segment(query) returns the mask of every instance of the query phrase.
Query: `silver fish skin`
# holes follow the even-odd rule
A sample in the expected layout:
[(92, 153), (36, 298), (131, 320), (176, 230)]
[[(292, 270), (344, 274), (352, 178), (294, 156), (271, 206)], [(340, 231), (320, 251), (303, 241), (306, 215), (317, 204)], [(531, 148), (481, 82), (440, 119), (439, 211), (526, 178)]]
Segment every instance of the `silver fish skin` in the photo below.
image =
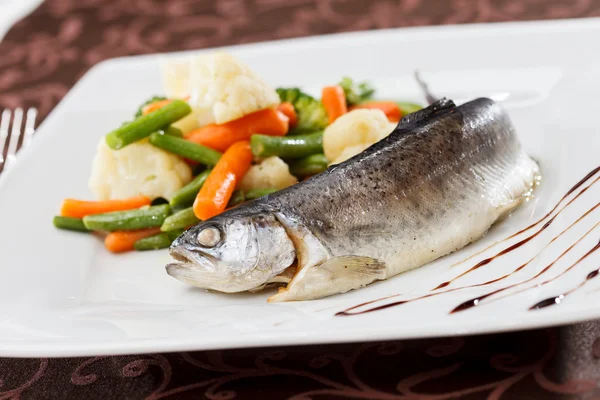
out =
[[(188, 230), (171, 246), (171, 254), (182, 262), (168, 265), (167, 273), (194, 286), (231, 292), (258, 288), (282, 272), (297, 259), (297, 271), (287, 286), (271, 297), (269, 302), (315, 299), (359, 288), (375, 281), (385, 279), (425, 264), (459, 249), (483, 236), (493, 223), (519, 205), (533, 187), (539, 173), (538, 166), (523, 150), (507, 113), (491, 99), (480, 98), (458, 107), (445, 98), (420, 111), (406, 116), (389, 136), (354, 157), (294, 186), (238, 207)], [(220, 241), (214, 246), (198, 246), (198, 239), (206, 228), (218, 229)], [(240, 242), (240, 236), (227, 231), (229, 226), (253, 226), (245, 229), (247, 238)], [(248, 248), (259, 250), (260, 256), (253, 253)], [(239, 267), (240, 260), (245, 260), (246, 267)]]

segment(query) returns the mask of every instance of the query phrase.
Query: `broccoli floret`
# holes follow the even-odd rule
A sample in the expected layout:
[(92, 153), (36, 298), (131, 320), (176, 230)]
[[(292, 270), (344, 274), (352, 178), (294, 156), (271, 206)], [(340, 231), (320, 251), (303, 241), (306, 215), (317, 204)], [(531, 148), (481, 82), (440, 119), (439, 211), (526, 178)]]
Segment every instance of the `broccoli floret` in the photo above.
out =
[(322, 103), (318, 100), (296, 88), (278, 88), (277, 91), (282, 102), (289, 102), (293, 105), (298, 116), (298, 124), (292, 133), (299, 133), (323, 130), (328, 124), (328, 118)]
[(355, 85), (351, 78), (347, 77), (343, 77), (339, 84), (343, 89), (345, 93), (347, 104), (349, 106), (355, 105), (363, 102), (372, 98), (375, 90), (368, 82), (362, 82)]
[(157, 101), (165, 100), (168, 98), (161, 96), (153, 96), (145, 102), (140, 106), (135, 114), (135, 118), (142, 116), (143, 108), (148, 105)]

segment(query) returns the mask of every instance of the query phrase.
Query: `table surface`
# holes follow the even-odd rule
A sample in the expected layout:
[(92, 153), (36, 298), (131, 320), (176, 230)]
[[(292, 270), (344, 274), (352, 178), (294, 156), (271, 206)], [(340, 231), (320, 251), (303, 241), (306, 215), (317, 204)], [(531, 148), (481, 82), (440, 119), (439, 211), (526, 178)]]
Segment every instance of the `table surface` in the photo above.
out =
[[(205, 398), (213, 400), (242, 399), (335, 399), (350, 398), (381, 399), (499, 399), (600, 399), (600, 320), (557, 328), (481, 336), (372, 343), (105, 357), (56, 359), (0, 359), (0, 399), (37, 398)], [(585, 17), (600, 16), (600, 0), (323, 0), (46, 0), (41, 6), (11, 29), (0, 44), (0, 108), (38, 107), (42, 120), (87, 69), (101, 60), (118, 56), (200, 48), (328, 33), (408, 26)]]

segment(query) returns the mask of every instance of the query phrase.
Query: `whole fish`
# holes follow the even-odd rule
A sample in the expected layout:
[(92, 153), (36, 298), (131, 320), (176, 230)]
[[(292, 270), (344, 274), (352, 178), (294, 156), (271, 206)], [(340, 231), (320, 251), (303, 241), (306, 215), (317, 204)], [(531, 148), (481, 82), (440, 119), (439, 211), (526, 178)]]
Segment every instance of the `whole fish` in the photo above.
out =
[(451, 101), (443, 99), (420, 111), (406, 116), (389, 136), (354, 157), (294, 186), (240, 206), (195, 226), (183, 233), (171, 246), (170, 253), (178, 262), (166, 266), (168, 274), (191, 285), (224, 292), (254, 290), (293, 271), (287, 286), (271, 297), (269, 301), (308, 300), (349, 291), (420, 266), (459, 249), (483, 236), (493, 223), (519, 205), (532, 189), (538, 175), (538, 166), (522, 149), (510, 119), (504, 110), (490, 99), (480, 98), (458, 107)]

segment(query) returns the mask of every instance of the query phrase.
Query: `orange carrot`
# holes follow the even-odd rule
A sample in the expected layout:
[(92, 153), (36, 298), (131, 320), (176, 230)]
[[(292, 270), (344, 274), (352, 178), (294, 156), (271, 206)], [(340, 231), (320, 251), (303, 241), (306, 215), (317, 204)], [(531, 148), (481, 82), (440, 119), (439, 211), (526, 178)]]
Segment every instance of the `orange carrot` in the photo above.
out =
[(167, 99), (163, 100), (159, 100), (152, 103), (148, 104), (142, 108), (142, 115), (145, 115), (157, 110), (170, 103), (173, 100)]
[(275, 136), (282, 136), (286, 134), (289, 128), (289, 118), (282, 113), (274, 109), (268, 108), (247, 115), (238, 119), (222, 124), (211, 124), (191, 131), (186, 137), (190, 141), (221, 151), (227, 150), (233, 143), (244, 140), (249, 140), (252, 135), (257, 133)]
[(298, 119), (297, 116), (296, 112), (292, 103), (288, 102), (284, 102), (280, 104), (279, 104), (277, 108), (277, 110), (281, 112), (289, 118), (289, 125), (290, 129), (294, 128), (297, 124)]
[(242, 179), (250, 167), (252, 160), (252, 152), (248, 141), (241, 141), (233, 144), (226, 150), (208, 176), (204, 184), (200, 190), (196, 198), (193, 206), (194, 214), (201, 220), (205, 220), (219, 214), (225, 210), (235, 188), (237, 183)]
[(61, 211), (61, 216), (79, 218), (89, 215), (117, 211), (121, 211), (135, 209), (151, 204), (151, 199), (145, 196), (139, 196), (121, 200), (91, 201), (85, 201), (73, 199), (65, 199), (62, 204)]
[[(163, 100), (159, 100), (146, 105), (142, 109), (142, 115), (145, 115), (157, 110), (170, 103), (174, 99), (165, 99)], [(190, 96), (186, 96), (182, 98), (182, 100), (187, 101), (189, 100)]]
[(116, 253), (130, 251), (134, 249), (134, 245), (137, 241), (160, 233), (161, 231), (159, 227), (155, 228), (152, 228), (134, 231), (116, 231), (108, 234), (105, 239), (105, 247), (110, 251)]
[(356, 105), (350, 108), (350, 110), (359, 109), (379, 109), (383, 111), (386, 115), (390, 122), (398, 122), (402, 117), (402, 112), (398, 105), (394, 102), (382, 101), (375, 101)]
[(345, 95), (343, 88), (337, 85), (335, 86), (328, 86), (323, 88), (322, 93), (322, 102), (329, 118), (329, 123), (333, 123), (336, 119), (347, 112), (347, 107)]

